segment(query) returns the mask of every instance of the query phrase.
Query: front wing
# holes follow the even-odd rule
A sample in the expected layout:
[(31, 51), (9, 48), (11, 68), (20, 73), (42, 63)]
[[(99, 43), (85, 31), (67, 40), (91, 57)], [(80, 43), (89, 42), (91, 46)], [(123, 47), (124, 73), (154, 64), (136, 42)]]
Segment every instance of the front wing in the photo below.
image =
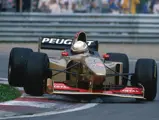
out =
[(116, 90), (89, 90), (77, 88), (72, 87), (68, 86), (64, 83), (54, 83), (54, 85), (52, 86), (47, 86), (47, 89), (49, 89), (49, 93), (48, 91), (46, 91), (47, 95), (48, 93), (51, 94), (68, 95), (91, 95), (108, 96), (121, 97), (132, 98), (145, 99), (144, 96), (144, 89), (142, 86), (141, 88), (137, 87), (132, 87), (128, 86), (124, 88)]

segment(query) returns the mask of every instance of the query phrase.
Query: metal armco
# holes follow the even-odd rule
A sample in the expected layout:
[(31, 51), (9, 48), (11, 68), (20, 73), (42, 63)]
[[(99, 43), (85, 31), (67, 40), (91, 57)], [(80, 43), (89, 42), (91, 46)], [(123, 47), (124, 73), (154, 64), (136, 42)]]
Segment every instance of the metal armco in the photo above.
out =
[(88, 40), (98, 40), (99, 42), (118, 43), (159, 43), (159, 16), (155, 15), (141, 15), (143, 14), (135, 15), (129, 15), (121, 14), (117, 15), (109, 14), (57, 14), (37, 13), (0, 13), (0, 41), (10, 41), (15, 42), (13, 41), (30, 42), (28, 41), (34, 42), (38, 41), (40, 37), (45, 36), (52, 37), (59, 36), (63, 36), (66, 38), (70, 39), (79, 31), (85, 31), (88, 36)]

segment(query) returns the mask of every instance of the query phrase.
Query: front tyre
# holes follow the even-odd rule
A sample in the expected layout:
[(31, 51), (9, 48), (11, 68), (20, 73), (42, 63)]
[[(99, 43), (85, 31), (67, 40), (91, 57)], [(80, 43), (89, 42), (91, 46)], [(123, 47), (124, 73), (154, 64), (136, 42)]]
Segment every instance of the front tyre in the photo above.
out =
[(155, 61), (156, 60), (150, 59), (139, 59), (138, 61), (137, 59), (135, 70), (135, 75), (133, 80), (137, 83), (139, 83), (144, 86), (145, 92), (144, 97), (145, 97), (147, 101), (153, 101), (155, 99), (157, 92), (157, 65)]
[(16, 87), (23, 87), (24, 82), (23, 78), (24, 80), (24, 76), (26, 65), (27, 60), (31, 53), (33, 52), (32, 49), (26, 48), (21, 48), (15, 47), (17, 48), (12, 48), (12, 49), (10, 53), (8, 67), (8, 79), (9, 85)]
[(35, 52), (31, 53), (27, 63), (25, 76), (24, 89), (26, 93), (31, 95), (34, 96), (42, 96), (45, 90), (47, 78), (48, 78), (49, 59), (47, 55), (48, 54), (42, 53)]

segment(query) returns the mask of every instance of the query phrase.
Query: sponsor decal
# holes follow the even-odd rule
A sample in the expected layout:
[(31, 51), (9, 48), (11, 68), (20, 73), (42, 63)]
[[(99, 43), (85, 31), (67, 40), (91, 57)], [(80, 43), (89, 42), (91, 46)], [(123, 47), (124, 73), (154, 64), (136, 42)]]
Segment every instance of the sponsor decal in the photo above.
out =
[[(71, 45), (72, 43), (72, 39), (68, 39), (58, 38), (42, 38), (42, 43), (48, 43), (53, 44), (57, 44), (61, 45), (62, 44), (67, 45)], [(87, 45), (89, 46), (95, 41), (87, 41)]]
[(89, 65), (93, 68), (98, 68), (96, 67), (101, 68), (105, 68), (105, 66), (101, 63), (96, 63)]
[(46, 43), (55, 44), (60, 44), (71, 45), (72, 44), (72, 40), (70, 39), (65, 39), (51, 38), (43, 38), (42, 41), (42, 43)]
[(87, 41), (87, 45), (89, 46), (95, 41)]
[(57, 89), (68, 89), (70, 88), (62, 84), (54, 84), (54, 88)]
[(102, 67), (100, 68), (104, 67), (105, 69), (105, 67), (102, 61), (98, 58), (93, 57), (89, 57), (85, 59), (88, 66), (90, 66), (91, 68)]
[(100, 67), (104, 67), (104, 64), (102, 63), (96, 63), (96, 66)]
[(128, 93), (135, 93), (140, 92), (138, 90), (130, 89), (123, 89), (125, 90), (121, 90), (121, 92)]

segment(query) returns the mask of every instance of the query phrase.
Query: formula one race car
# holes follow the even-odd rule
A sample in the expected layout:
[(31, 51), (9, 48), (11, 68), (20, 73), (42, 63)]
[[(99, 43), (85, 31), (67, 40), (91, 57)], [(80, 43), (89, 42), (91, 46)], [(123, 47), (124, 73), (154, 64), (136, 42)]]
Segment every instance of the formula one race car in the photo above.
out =
[[(9, 59), (8, 72), (8, 81), (11, 86), (20, 87), (24, 87), (25, 93), (35, 96), (41, 96), (44, 94), (51, 94), (74, 95), (78, 95), (76, 96), (85, 95), (113, 96), (135, 98), (138, 100), (143, 100), (152, 101), (155, 99), (157, 90), (157, 65), (154, 59), (139, 59), (137, 60), (134, 73), (129, 73), (129, 60), (126, 54), (120, 53), (106, 53), (101, 57), (98, 52), (98, 41), (87, 41), (87, 38), (85, 32), (80, 32), (76, 34), (75, 39), (72, 39), (44, 37), (39, 40), (38, 52), (34, 52), (29, 48), (12, 48)], [(49, 58), (47, 54), (40, 51), (41, 49), (62, 50), (59, 58), (55, 56)]]

